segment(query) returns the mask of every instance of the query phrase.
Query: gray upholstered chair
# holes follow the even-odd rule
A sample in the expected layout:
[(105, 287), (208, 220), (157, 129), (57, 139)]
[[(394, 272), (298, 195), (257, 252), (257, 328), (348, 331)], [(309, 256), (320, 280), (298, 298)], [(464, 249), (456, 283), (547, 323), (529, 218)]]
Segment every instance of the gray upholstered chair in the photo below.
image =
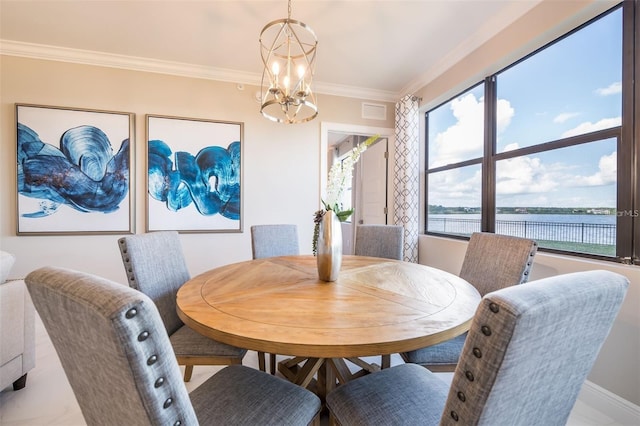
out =
[(385, 258), (399, 260), (403, 260), (404, 238), (404, 229), (402, 225), (373, 225), (360, 225), (356, 226), (356, 230), (354, 250), (354, 255)]
[(120, 424), (127, 425), (195, 425), (199, 424), (222, 425), (277, 425), (288, 424), (295, 425), (318, 424), (318, 415), (321, 405), (318, 397), (306, 390), (284, 380), (242, 365), (226, 366), (189, 394), (183, 382), (166, 330), (155, 303), (146, 294), (93, 275), (60, 268), (46, 267), (30, 273), (26, 279), (27, 286), (48, 333), (58, 354), (87, 424), (92, 425)]
[[(534, 240), (490, 233), (473, 233), (469, 241), (462, 267), (459, 276), (474, 285), (481, 295), (510, 286), (524, 283), (528, 281), (533, 262), (538, 246)], [(435, 372), (450, 372), (454, 371), (466, 337), (466, 333), (440, 344), (401, 354), (404, 360), (411, 363), (419, 364)]]
[[(253, 259), (257, 259), (280, 256), (299, 255), (299, 243), (297, 230), (297, 226), (293, 224), (267, 224), (265, 225), (257, 225), (251, 226), (251, 232), (252, 254)], [(258, 352), (259, 368), (264, 371), (266, 371), (265, 361), (266, 355), (262, 352)], [(272, 374), (276, 373), (276, 354), (270, 354), (270, 360), (269, 367)]]
[[(356, 231), (354, 249), (354, 254), (360, 256), (366, 256), (384, 258), (396, 260), (403, 260), (404, 242), (404, 229), (402, 225), (363, 224), (356, 226)], [(382, 369), (390, 366), (391, 355), (382, 355), (381, 360)]]
[(485, 295), (478, 307), (450, 386), (431, 371), (414, 364), (402, 364), (355, 380), (339, 387), (327, 396), (327, 406), (340, 425), (384, 425), (399, 424), (442, 425), (565, 425), (582, 386), (614, 321), (628, 287), (628, 279), (618, 274), (605, 271), (589, 271), (557, 276), (519, 286), (508, 287)]
[(174, 231), (163, 231), (144, 234), (127, 236), (119, 239), (118, 243), (128, 280), (129, 286), (146, 294), (155, 302), (168, 334), (179, 364), (185, 366), (184, 380), (188, 382), (191, 378), (194, 365), (220, 365), (241, 364), (247, 350), (221, 343), (201, 335), (184, 324), (177, 315), (176, 306), (176, 296), (179, 289), (190, 277), (183, 254), (178, 233)]
[(299, 255), (299, 243), (297, 230), (297, 226), (292, 224), (272, 224), (267, 225), (255, 225), (251, 227), (252, 257), (256, 259), (279, 256), (295, 255)]

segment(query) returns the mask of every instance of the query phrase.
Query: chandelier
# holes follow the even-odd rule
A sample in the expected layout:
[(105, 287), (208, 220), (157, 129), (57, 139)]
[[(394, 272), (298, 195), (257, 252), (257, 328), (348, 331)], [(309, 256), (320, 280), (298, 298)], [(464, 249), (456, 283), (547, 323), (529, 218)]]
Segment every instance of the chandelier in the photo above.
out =
[(288, 17), (270, 22), (262, 30), (260, 34), (261, 56), (264, 67), (261, 83), (261, 114), (268, 119), (277, 122), (288, 124), (308, 122), (318, 115), (316, 99), (311, 87), (312, 83), (316, 56), (317, 40), (316, 36), (312, 29), (305, 24), (291, 18), (291, 0), (288, 0)]

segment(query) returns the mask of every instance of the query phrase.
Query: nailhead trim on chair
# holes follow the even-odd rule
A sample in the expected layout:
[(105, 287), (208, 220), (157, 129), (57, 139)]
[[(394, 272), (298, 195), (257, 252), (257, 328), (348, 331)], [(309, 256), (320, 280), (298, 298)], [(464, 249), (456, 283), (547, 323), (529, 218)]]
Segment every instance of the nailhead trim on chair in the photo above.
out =
[[(467, 364), (464, 374), (469, 384), (475, 382), (473, 386), (484, 386), (486, 379), (485, 377), (479, 377), (477, 381), (472, 369), (471, 370)], [(476, 345), (471, 348), (471, 343), (464, 346), (468, 351), (470, 348), (474, 358), (479, 360), (483, 358), (483, 352), (480, 345), (477, 344), (483, 341), (482, 340), (474, 342)], [(491, 326), (488, 324), (484, 324), (480, 328), (481, 335), (490, 338), (493, 333)], [(449, 411), (450, 418), (455, 422), (460, 422), (465, 423), (466, 420), (460, 420), (460, 414), (455, 410), (453, 409)], [(458, 389), (456, 392), (457, 400), (464, 404), (467, 402), (467, 396), (463, 390)], [(488, 305), (488, 310), (494, 314), (499, 314), (500, 310), (500, 306), (494, 302), (490, 302)], [(473, 387), (468, 389), (473, 400), (475, 396)], [(490, 359), (492, 354), (488, 354)], [(480, 336), (480, 334), (476, 334), (476, 336)], [(500, 332), (498, 329), (498, 335)]]
[[(131, 265), (129, 256), (122, 256), (123, 262), (126, 266), (127, 277), (130, 287), (140, 290), (136, 284), (135, 279)], [(121, 247), (121, 254), (127, 254), (126, 243), (123, 237), (117, 241)]]
[[(138, 334), (137, 339), (138, 342), (143, 343), (150, 337), (150, 333), (147, 329)], [(128, 319), (134, 319), (138, 314), (138, 309), (134, 307), (125, 312), (125, 317)], [(153, 354), (147, 358), (146, 364), (150, 367), (157, 363), (159, 359), (158, 354)], [(166, 398), (162, 405), (163, 409), (168, 409), (173, 405), (174, 401), (173, 397), (171, 395)], [(154, 388), (158, 388), (162, 387), (165, 383), (165, 379), (162, 375), (154, 383)], [(183, 424), (181, 420), (176, 420), (174, 423), (175, 426), (179, 426)]]

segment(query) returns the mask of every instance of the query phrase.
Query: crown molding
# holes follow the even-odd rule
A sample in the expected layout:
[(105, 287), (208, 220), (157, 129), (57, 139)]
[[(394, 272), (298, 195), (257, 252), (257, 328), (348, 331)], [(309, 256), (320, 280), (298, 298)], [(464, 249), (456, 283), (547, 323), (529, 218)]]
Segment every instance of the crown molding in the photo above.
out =
[(395, 92), (344, 85), (329, 83), (315, 82), (314, 84), (316, 93), (338, 96), (356, 98), (366, 100), (385, 102), (397, 102), (401, 96)]
[[(0, 55), (4, 55), (81, 64), (155, 73), (174, 75), (178, 76), (244, 84), (260, 87), (261, 83), (261, 74), (221, 68), (214, 68), (179, 62), (165, 61), (149, 58), (129, 56), (40, 44), (22, 42), (2, 39), (0, 43)], [(318, 82), (314, 83), (316, 93), (330, 95), (389, 102), (396, 102), (400, 97), (394, 92), (327, 83)]]
[(499, 14), (493, 17), (490, 21), (485, 23), (479, 30), (460, 44), (446, 55), (432, 67), (424, 73), (404, 87), (401, 92), (407, 94), (414, 93), (421, 89), (436, 78), (443, 74), (454, 65), (472, 52), (477, 49), (494, 36), (545, 0), (536, 0), (527, 2), (513, 2)]

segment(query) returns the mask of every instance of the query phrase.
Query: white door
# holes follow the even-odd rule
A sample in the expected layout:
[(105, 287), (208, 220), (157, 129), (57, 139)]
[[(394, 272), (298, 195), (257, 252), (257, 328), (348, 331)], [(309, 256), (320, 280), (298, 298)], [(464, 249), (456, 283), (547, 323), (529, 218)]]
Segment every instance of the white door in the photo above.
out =
[(387, 164), (388, 158), (387, 149), (388, 141), (385, 137), (366, 149), (358, 164), (358, 171), (355, 175), (355, 193), (356, 201), (354, 205), (357, 206), (355, 210), (356, 215), (355, 223), (360, 224), (387, 224)]

